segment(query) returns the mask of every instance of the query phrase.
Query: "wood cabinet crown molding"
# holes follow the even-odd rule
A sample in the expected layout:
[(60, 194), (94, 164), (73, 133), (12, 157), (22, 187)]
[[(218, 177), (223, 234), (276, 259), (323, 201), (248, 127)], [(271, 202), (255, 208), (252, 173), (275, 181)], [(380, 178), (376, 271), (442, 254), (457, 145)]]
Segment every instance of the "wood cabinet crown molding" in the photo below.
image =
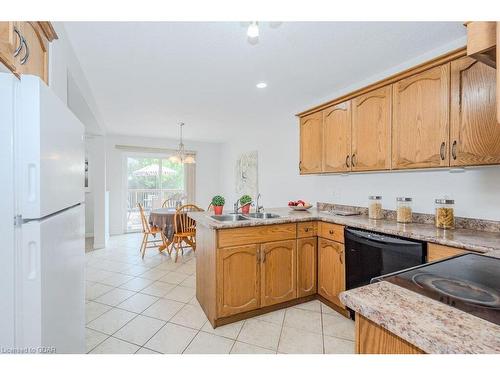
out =
[(58, 39), (58, 36), (53, 27), (52, 23), (48, 21), (40, 21), (36, 22), (38, 23), (45, 36), (50, 43), (54, 40)]

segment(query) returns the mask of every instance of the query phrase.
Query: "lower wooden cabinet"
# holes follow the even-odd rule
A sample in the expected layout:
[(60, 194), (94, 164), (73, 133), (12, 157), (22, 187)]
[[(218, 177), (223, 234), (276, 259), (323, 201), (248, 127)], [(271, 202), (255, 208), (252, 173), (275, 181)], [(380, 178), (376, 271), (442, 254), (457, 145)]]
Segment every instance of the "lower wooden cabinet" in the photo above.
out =
[(269, 243), (265, 243), (261, 245), (261, 267), (260, 271), (261, 275), (261, 307), (268, 306), (288, 301), (297, 298), (297, 276), (296, 272), (297, 250), (295, 240), (288, 240)]
[(465, 250), (452, 247), (435, 244), (429, 243), (427, 250), (427, 262), (431, 262), (450, 257), (469, 252)]
[(217, 315), (221, 317), (233, 315), (239, 313), (256, 309), (260, 307), (260, 263), (259, 261), (260, 249), (259, 245), (247, 245), (243, 246), (223, 248), (217, 250), (217, 272), (216, 276), (217, 292)]
[(315, 294), (317, 290), (317, 237), (311, 237), (307, 238), (302, 238), (297, 240), (297, 297), (302, 297)]
[(344, 245), (340, 243), (319, 237), (318, 244), (318, 293), (328, 300), (343, 308), (346, 307), (340, 302), (339, 295), (345, 289)]
[(357, 354), (423, 354), (424, 352), (418, 348), (361, 315), (356, 313), (355, 325), (356, 333), (356, 338), (355, 349)]

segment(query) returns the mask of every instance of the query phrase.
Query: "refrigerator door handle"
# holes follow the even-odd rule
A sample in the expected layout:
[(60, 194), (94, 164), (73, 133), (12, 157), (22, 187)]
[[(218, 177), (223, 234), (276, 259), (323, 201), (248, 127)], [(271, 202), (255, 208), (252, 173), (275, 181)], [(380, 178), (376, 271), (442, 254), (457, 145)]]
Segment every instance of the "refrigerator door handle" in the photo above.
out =
[(28, 201), (31, 202), (35, 202), (37, 196), (36, 192), (37, 170), (36, 165), (33, 163), (29, 163), (28, 166)]

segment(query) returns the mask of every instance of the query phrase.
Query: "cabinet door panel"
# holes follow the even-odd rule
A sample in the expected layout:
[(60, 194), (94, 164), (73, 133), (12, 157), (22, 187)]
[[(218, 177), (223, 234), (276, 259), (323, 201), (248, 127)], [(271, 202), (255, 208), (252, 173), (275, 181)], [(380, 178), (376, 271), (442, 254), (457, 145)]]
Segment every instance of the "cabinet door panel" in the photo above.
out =
[(18, 29), (18, 25), (17, 22), (9, 21), (2, 21), (0, 24), (0, 63), (3, 63), (7, 68), (13, 72), (16, 72), (16, 59), (14, 56), (14, 52), (18, 49), (20, 45), (20, 41), (18, 36), (13, 29)]
[(350, 170), (351, 138), (351, 101), (341, 103), (323, 110), (323, 172), (344, 172)]
[(308, 295), (315, 294), (317, 289), (316, 285), (317, 283), (317, 237), (311, 237), (308, 238), (297, 239), (297, 264), (298, 296), (299, 298)]
[(297, 297), (296, 276), (296, 260), (297, 256), (296, 245), (296, 240), (283, 241), (261, 244), (261, 306), (263, 307), (287, 301)]
[(346, 307), (340, 302), (339, 293), (345, 290), (345, 276), (344, 253), (344, 245), (333, 241), (322, 238), (319, 238), (318, 245), (318, 293), (325, 298), (343, 308)]
[(451, 154), (451, 165), (456, 166), (496, 164), (500, 164), (500, 126), (496, 120), (496, 70), (471, 58), (465, 57), (451, 63), (451, 128), (450, 132)]
[(365, 171), (390, 169), (391, 157), (390, 149), (391, 135), (391, 113), (392, 91), (391, 86), (387, 86), (360, 96), (352, 100), (352, 158), (351, 162), (353, 171)]
[(322, 112), (318, 112), (301, 118), (300, 123), (300, 156), (299, 169), (301, 174), (314, 173), (321, 172), (322, 164), (322, 147), (323, 127)]
[(444, 64), (402, 80), (393, 85), (393, 111), (392, 142), (392, 169), (398, 169), (440, 167), (449, 165), (449, 123), (448, 119), (449, 113), (450, 64)]
[(43, 35), (39, 25), (33, 22), (21, 22), (21, 33), (26, 41), (27, 51), (25, 47), (20, 55), (20, 60), (26, 58), (25, 64), (17, 66), (20, 74), (31, 74), (39, 77), (48, 83), (48, 43)]
[(260, 291), (258, 245), (249, 245), (245, 246), (231, 247), (222, 249), (218, 249), (217, 264), (217, 285), (218, 317), (233, 315), (234, 314), (259, 308), (260, 302)]

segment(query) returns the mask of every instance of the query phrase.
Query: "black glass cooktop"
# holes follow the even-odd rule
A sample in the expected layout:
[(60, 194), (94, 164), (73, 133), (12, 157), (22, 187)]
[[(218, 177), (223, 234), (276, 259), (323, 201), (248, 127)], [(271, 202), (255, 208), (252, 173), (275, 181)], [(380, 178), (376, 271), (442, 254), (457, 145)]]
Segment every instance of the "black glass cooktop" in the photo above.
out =
[(374, 281), (382, 280), (387, 281), (444, 303), (481, 318), (500, 325), (500, 259), (476, 254), (465, 254), (453, 258), (419, 266), (374, 279)]

